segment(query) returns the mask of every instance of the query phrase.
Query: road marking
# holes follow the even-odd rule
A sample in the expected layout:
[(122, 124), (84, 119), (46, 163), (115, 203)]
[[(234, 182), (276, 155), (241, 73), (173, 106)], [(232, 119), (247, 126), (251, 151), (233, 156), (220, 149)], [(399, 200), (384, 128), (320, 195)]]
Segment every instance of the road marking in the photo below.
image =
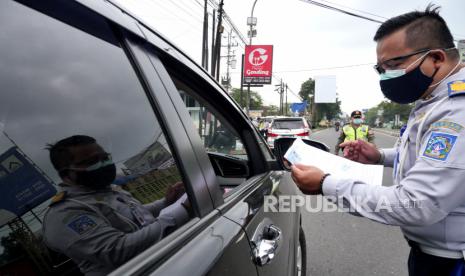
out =
[(382, 134), (382, 135), (390, 137), (396, 139), (399, 137), (397, 136), (395, 136), (388, 134), (375, 130), (373, 131), (376, 132), (378, 134)]

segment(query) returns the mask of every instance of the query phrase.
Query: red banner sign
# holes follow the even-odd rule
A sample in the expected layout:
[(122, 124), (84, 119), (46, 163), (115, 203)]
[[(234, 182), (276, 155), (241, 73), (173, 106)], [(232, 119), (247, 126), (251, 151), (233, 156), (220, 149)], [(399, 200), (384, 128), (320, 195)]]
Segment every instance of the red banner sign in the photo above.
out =
[(244, 64), (244, 84), (271, 84), (272, 80), (272, 69), (273, 45), (247, 45), (245, 49)]

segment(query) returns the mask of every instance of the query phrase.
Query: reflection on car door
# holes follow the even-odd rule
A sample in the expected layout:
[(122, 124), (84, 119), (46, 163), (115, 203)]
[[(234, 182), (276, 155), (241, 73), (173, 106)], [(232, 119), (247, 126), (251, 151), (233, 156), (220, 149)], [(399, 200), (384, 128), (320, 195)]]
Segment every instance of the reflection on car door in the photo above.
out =
[[(244, 230), (235, 222), (221, 215), (217, 209), (205, 214), (201, 213), (199, 220), (195, 222), (180, 236), (165, 244), (161, 244), (152, 248), (127, 265), (127, 270), (120, 270), (121, 273), (131, 271), (131, 265), (140, 266), (136, 261), (142, 261), (148, 264), (144, 267), (140, 267), (139, 271), (150, 271), (151, 275), (184, 275), (188, 276), (197, 275), (257, 275), (256, 268), (250, 260), (250, 245)], [(187, 177), (191, 179), (191, 188), (195, 189), (194, 194), (198, 196), (200, 202), (209, 199), (210, 203), (222, 204), (223, 200), (217, 187), (216, 196), (197, 182), (205, 183), (207, 179), (209, 184), (216, 179), (201, 141), (193, 126), (189, 123), (190, 115), (170, 77), (159, 58), (162, 54), (155, 55), (156, 49), (151, 47), (146, 48), (141, 44), (132, 46), (136, 58), (144, 70), (149, 64), (143, 61), (147, 56), (166, 90), (170, 98), (170, 103), (165, 102), (165, 106), (172, 103), (176, 111), (168, 116), (179, 116), (182, 125), (173, 126), (189, 135), (190, 142), (179, 146), (182, 150), (179, 159), (196, 158), (185, 165)], [(149, 40), (156, 38), (152, 32), (141, 27)], [(166, 120), (169, 129), (172, 124), (171, 118)], [(145, 76), (150, 83), (150, 76)], [(196, 167), (196, 171), (191, 170)]]
[[(248, 180), (232, 190), (225, 199), (225, 203), (219, 202), (214, 203), (223, 216), (239, 225), (245, 232), (233, 239), (234, 243), (229, 243), (222, 256), (211, 269), (209, 275), (251, 275), (251, 267), (256, 266), (259, 275), (293, 275), (295, 268), (295, 251), (298, 240), (298, 234), (300, 223), (300, 212), (291, 213), (265, 212), (264, 206), (265, 195), (276, 198), (280, 195), (295, 195), (297, 190), (288, 173), (281, 171), (269, 171), (264, 154), (260, 146), (259, 135), (242, 113), (226, 102), (220, 91), (207, 83), (199, 83), (202, 78), (197, 76), (178, 65), (172, 65), (170, 61), (165, 58), (164, 65), (169, 67), (169, 73), (184, 76), (183, 81), (188, 84), (190, 76), (196, 79), (196, 86), (191, 89), (195, 91), (202, 91), (196, 96), (200, 96), (209, 107), (218, 111), (230, 126), (234, 127), (237, 133), (241, 133), (241, 139), (248, 151), (249, 156), (248, 161), (249, 170), (251, 174)], [(268, 238), (276, 242), (276, 249), (274, 259), (263, 266), (257, 266), (253, 254), (255, 245)], [(173, 96), (173, 101), (178, 109), (183, 122), (191, 121), (190, 115), (181, 99)], [(218, 198), (217, 193), (221, 193), (218, 187), (218, 182), (216, 178), (208, 178), (207, 183), (213, 198)], [(204, 166), (205, 173), (215, 174), (211, 165), (208, 161)], [(165, 85), (173, 94), (177, 92), (177, 87), (168, 81)], [(201, 148), (205, 151), (200, 138), (192, 140), (194, 147)], [(198, 137), (196, 130), (192, 130), (191, 137)], [(271, 228), (275, 233), (269, 233)], [(247, 245), (249, 251), (245, 252)], [(165, 75), (165, 71), (159, 74)]]
[[(239, 223), (246, 231), (247, 235), (251, 241), (253, 248), (259, 247), (261, 242), (276, 243), (275, 257), (268, 263), (263, 265), (257, 265), (259, 275), (293, 275), (295, 268), (295, 250), (298, 243), (298, 234), (300, 223), (300, 214), (298, 210), (291, 213), (265, 212), (264, 205), (265, 197), (271, 197), (276, 198), (280, 195), (291, 195), (296, 194), (296, 189), (288, 173), (276, 171), (260, 175), (247, 181), (251, 189), (242, 193), (237, 195), (235, 199), (232, 199), (234, 205), (229, 212), (225, 213), (226, 217)], [(256, 258), (256, 250), (251, 257)], [(228, 207), (222, 206), (220, 210)], [(274, 226), (270, 230), (269, 226)], [(258, 259), (254, 261), (258, 264)]]

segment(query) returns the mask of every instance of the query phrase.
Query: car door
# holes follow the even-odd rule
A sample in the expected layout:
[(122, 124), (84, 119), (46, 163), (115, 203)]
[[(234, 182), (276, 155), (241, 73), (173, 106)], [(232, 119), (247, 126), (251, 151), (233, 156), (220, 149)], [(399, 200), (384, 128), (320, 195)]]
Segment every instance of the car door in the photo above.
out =
[[(202, 275), (210, 268), (213, 261), (217, 259), (229, 237), (242, 230), (237, 225), (226, 219), (214, 208), (206, 182), (185, 130), (178, 127), (182, 123), (148, 57), (140, 46), (144, 42), (135, 21), (105, 1), (92, 1), (92, 9), (74, 1), (51, 0), (44, 2), (22, 0), (0, 2), (1, 37), (0, 52), (2, 56), (0, 78), (3, 90), (0, 94), (0, 153), (3, 164), (6, 157), (38, 174), (56, 187), (63, 180), (52, 163), (46, 149), (65, 137), (83, 135), (94, 137), (105, 150), (112, 154), (117, 171), (117, 180), (124, 184), (114, 189), (124, 189), (144, 204), (163, 197), (168, 186), (183, 181), (193, 211), (189, 220), (154, 244), (139, 239), (137, 243), (147, 245), (147, 249), (112, 273), (119, 275), (137, 275), (160, 269), (176, 269), (174, 275), (191, 274)], [(79, 274), (69, 261), (61, 256), (54, 257), (39, 238), (48, 201), (11, 220), (1, 212), (2, 252), (0, 274), (51, 275)], [(19, 178), (9, 183), (13, 193), (3, 193), (2, 203), (20, 195), (35, 196), (44, 190), (38, 181), (20, 191), (15, 183), (32, 182)], [(193, 256), (198, 259), (190, 266), (180, 266), (177, 256), (184, 253), (183, 261)], [(205, 247), (202, 256), (191, 253)], [(99, 262), (96, 256), (92, 255), (92, 261)], [(4, 177), (4, 163), (0, 171)]]
[[(215, 206), (223, 216), (241, 227), (244, 231), (242, 239), (238, 239), (225, 250), (225, 254), (229, 259), (221, 258), (210, 271), (211, 276), (226, 272), (236, 271), (241, 275), (250, 275), (230, 267), (232, 262), (242, 268), (248, 267), (252, 264), (256, 266), (259, 275), (293, 275), (296, 269), (295, 264), (296, 250), (298, 242), (300, 222), (300, 210), (290, 213), (266, 212), (264, 207), (265, 201), (268, 197), (277, 200), (280, 195), (297, 195), (297, 189), (289, 174), (279, 169), (263, 138), (253, 126), (242, 111), (225, 92), (200, 69), (194, 65), (187, 66), (167, 55), (160, 55), (160, 61), (164, 67), (156, 71), (161, 75), (167, 89), (171, 96), (185, 127), (196, 126), (189, 133), (193, 146), (199, 149), (199, 154), (204, 150), (203, 156), (208, 155), (210, 160), (204, 158), (202, 163), (205, 173), (217, 176), (206, 179)], [(224, 128), (219, 128), (221, 132), (226, 132), (228, 137), (234, 137), (236, 141), (222, 158), (228, 160), (222, 168), (218, 163), (217, 154), (205, 137), (198, 137), (205, 133), (201, 131), (193, 120), (199, 118), (185, 111), (189, 101), (183, 101), (177, 96), (186, 94), (193, 98), (199, 110), (206, 110), (205, 118), (213, 116), (218, 119)], [(267, 241), (276, 242), (276, 248), (273, 260), (263, 265), (257, 265), (254, 253), (261, 242)], [(235, 247), (240, 243), (247, 243), (250, 247), (250, 252), (236, 252)], [(241, 172), (236, 175), (226, 169), (234, 167)], [(243, 146), (245, 153), (238, 154), (238, 143)], [(240, 171), (241, 164), (246, 168)], [(229, 174), (224, 174), (225, 168)], [(274, 234), (268, 233), (272, 229)]]
[[(112, 272), (113, 275), (204, 275), (221, 260), (242, 275), (256, 275), (255, 264), (239, 267), (228, 260), (234, 256), (238, 262), (248, 259), (250, 248), (241, 226), (223, 216), (214, 206), (213, 194), (207, 185), (214, 176), (202, 166), (208, 156), (194, 147), (196, 143), (178, 113), (188, 112), (176, 109), (156, 69), (157, 58), (139, 30), (135, 21), (106, 1), (93, 1), (88, 6), (72, 1), (50, 0), (46, 2), (20, 1), (1, 1), (2, 31), (5, 36), (0, 48), (3, 58), (1, 76), (4, 91), (1, 95), (1, 119), (0, 152), (14, 147), (20, 150), (40, 172), (48, 176), (51, 182), (58, 183), (60, 177), (51, 164), (44, 147), (64, 137), (81, 133), (95, 136), (104, 148), (112, 151), (121, 177), (125, 181), (129, 179), (154, 184), (171, 184), (170, 180), (183, 180), (193, 212), (189, 221)], [(34, 275), (34, 261), (47, 261), (46, 249), (33, 234), (40, 229), (41, 218), (32, 213), (17, 219), (28, 231), (27, 238), (31, 238), (30, 249), (38, 242), (37, 250), (28, 251), (28, 269), (19, 270), (25, 262), (18, 263), (13, 272), (21, 271), (29, 275)], [(48, 275), (66, 273), (49, 270), (50, 263), (43, 271), (36, 272)], [(35, 210), (41, 217), (48, 204)], [(163, 157), (163, 163), (156, 162), (158, 157)], [(12, 245), (18, 244), (17, 240), (10, 240)], [(159, 179), (160, 174), (166, 178)]]
[(174, 238), (163, 240), (113, 272), (114, 275), (138, 275), (142, 274), (159, 275), (205, 275), (215, 267), (218, 263), (222, 263), (222, 274), (227, 273), (231, 275), (256, 275), (256, 266), (252, 263), (248, 262), (250, 249), (249, 243), (241, 226), (225, 217), (216, 209), (207, 207), (223, 200), (219, 193), (214, 193), (205, 185), (215, 180), (215, 175), (208, 167), (208, 157), (204, 150), (197, 146), (200, 142), (198, 136), (194, 135), (189, 121), (184, 120), (184, 116), (189, 116), (187, 108), (179, 104), (182, 100), (177, 90), (173, 96), (170, 92), (172, 84), (159, 58), (160, 55), (172, 55), (168, 52), (171, 46), (146, 30), (146, 37), (153, 36), (150, 43), (128, 32), (124, 34), (128, 48), (128, 52), (137, 68), (148, 89), (152, 91), (152, 99), (156, 104), (166, 127), (171, 134), (171, 139), (185, 176), (186, 187), (194, 199), (193, 203), (198, 216)]

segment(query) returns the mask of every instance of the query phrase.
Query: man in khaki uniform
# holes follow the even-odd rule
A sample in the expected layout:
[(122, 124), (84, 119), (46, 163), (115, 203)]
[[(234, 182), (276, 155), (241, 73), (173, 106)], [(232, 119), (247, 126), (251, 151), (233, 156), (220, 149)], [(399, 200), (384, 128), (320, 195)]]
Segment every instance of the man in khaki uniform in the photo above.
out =
[(339, 145), (344, 142), (350, 141), (361, 140), (367, 141), (371, 143), (373, 142), (374, 136), (373, 132), (369, 129), (368, 125), (364, 125), (363, 122), (362, 115), (361, 111), (357, 110), (351, 113), (351, 119), (350, 123), (343, 126), (341, 134), (335, 147), (335, 154), (337, 155), (340, 149)]

